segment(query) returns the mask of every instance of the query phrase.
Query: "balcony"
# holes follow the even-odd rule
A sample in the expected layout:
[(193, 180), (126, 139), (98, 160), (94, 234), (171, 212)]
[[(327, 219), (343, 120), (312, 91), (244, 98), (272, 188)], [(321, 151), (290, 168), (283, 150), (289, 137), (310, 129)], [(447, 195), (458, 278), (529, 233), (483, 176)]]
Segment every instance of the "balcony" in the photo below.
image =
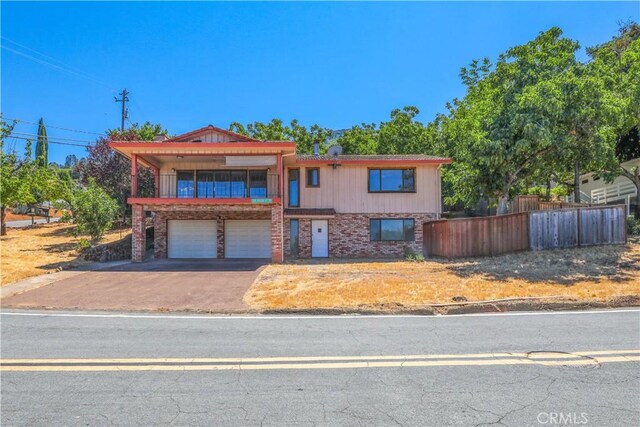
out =
[(141, 203), (150, 202), (152, 198), (155, 203), (221, 204), (230, 203), (262, 203), (266, 204), (278, 202), (281, 196), (280, 192), (279, 175), (261, 170), (218, 170), (214, 171), (180, 171), (170, 174), (155, 174), (154, 187), (153, 191), (150, 184), (143, 185), (136, 175), (132, 175), (132, 188), (136, 186), (137, 191), (133, 191), (129, 203)]

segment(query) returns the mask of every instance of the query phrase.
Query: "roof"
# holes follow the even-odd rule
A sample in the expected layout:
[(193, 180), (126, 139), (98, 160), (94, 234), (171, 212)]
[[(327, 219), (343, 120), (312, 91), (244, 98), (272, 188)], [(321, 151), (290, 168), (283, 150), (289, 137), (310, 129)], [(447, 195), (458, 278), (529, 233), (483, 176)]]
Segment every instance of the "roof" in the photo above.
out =
[(426, 155), (419, 154), (397, 155), (341, 155), (337, 156), (325, 155), (309, 155), (301, 154), (296, 156), (297, 161), (304, 162), (327, 162), (325, 161), (344, 163), (355, 162), (359, 163), (374, 162), (405, 162), (409, 163), (413, 162), (424, 163), (437, 163), (441, 164), (446, 163), (452, 163), (450, 158)]
[(336, 213), (335, 209), (331, 208), (284, 208), (284, 216), (334, 216)]
[(260, 142), (260, 140), (236, 133), (231, 131), (216, 127), (212, 125), (208, 125), (199, 129), (179, 135), (168, 139), (164, 142), (183, 142), (188, 139), (198, 136), (198, 135), (207, 133), (212, 131), (230, 136), (236, 141), (241, 142)]

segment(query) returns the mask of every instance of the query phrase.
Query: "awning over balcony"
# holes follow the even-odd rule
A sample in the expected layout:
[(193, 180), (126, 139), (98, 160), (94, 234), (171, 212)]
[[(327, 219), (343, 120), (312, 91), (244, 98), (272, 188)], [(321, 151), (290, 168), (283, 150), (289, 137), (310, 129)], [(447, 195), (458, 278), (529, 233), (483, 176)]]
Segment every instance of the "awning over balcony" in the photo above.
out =
[(267, 166), (271, 166), (277, 163), (277, 156), (225, 156), (225, 165), (232, 167), (246, 167)]

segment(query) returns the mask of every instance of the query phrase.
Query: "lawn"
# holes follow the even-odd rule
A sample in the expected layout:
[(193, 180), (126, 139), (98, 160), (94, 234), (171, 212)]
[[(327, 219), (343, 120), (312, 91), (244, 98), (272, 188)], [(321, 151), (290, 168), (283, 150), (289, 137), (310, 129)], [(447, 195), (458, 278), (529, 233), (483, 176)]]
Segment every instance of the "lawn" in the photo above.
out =
[[(18, 229), (8, 228), (6, 236), (0, 237), (0, 284), (3, 286), (25, 278), (53, 272), (61, 268), (67, 269), (89, 263), (78, 257), (77, 246), (80, 238), (71, 235), (75, 225), (53, 223), (28, 228)], [(131, 230), (113, 231), (106, 234), (101, 243), (111, 242), (126, 236)]]
[(268, 266), (260, 275), (244, 297), (246, 304), (257, 309), (370, 309), (377, 310), (418, 308), (432, 304), (447, 304), (456, 301), (478, 301), (525, 297), (544, 297), (551, 300), (564, 299), (587, 301), (607, 301), (616, 297), (640, 295), (640, 242), (636, 241), (625, 246), (607, 246), (550, 251), (526, 252), (495, 257), (458, 260), (429, 260), (425, 262), (387, 261), (338, 261), (320, 262), (312, 261)]

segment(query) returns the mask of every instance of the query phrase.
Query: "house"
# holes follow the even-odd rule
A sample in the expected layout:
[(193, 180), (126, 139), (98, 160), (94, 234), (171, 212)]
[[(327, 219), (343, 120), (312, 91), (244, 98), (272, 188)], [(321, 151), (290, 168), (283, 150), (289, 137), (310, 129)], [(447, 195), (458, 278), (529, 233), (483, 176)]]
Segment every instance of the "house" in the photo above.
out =
[[(301, 155), (296, 153), (296, 143), (291, 141), (261, 141), (212, 126), (208, 126), (173, 138), (153, 141), (113, 141), (109, 146), (132, 160), (132, 191), (128, 201), (132, 206), (133, 260), (139, 262), (145, 258), (145, 215), (152, 213), (155, 231), (154, 252), (156, 258), (271, 258), (274, 263), (293, 258), (328, 257), (402, 257), (407, 248), (421, 254), (423, 222), (439, 218), (441, 210), (440, 167), (450, 159), (423, 155), (371, 156), (337, 155)], [(137, 173), (139, 164), (151, 168), (155, 177), (155, 195), (138, 194)]]
[[(619, 176), (612, 183), (606, 183), (604, 179), (592, 173), (581, 175), (580, 180), (581, 196), (582, 202), (598, 204), (625, 204), (629, 213), (633, 212), (635, 205), (635, 198), (637, 194), (637, 188), (631, 180), (623, 176)], [(627, 170), (632, 170), (633, 168), (640, 167), (640, 158), (635, 158), (620, 164)]]

